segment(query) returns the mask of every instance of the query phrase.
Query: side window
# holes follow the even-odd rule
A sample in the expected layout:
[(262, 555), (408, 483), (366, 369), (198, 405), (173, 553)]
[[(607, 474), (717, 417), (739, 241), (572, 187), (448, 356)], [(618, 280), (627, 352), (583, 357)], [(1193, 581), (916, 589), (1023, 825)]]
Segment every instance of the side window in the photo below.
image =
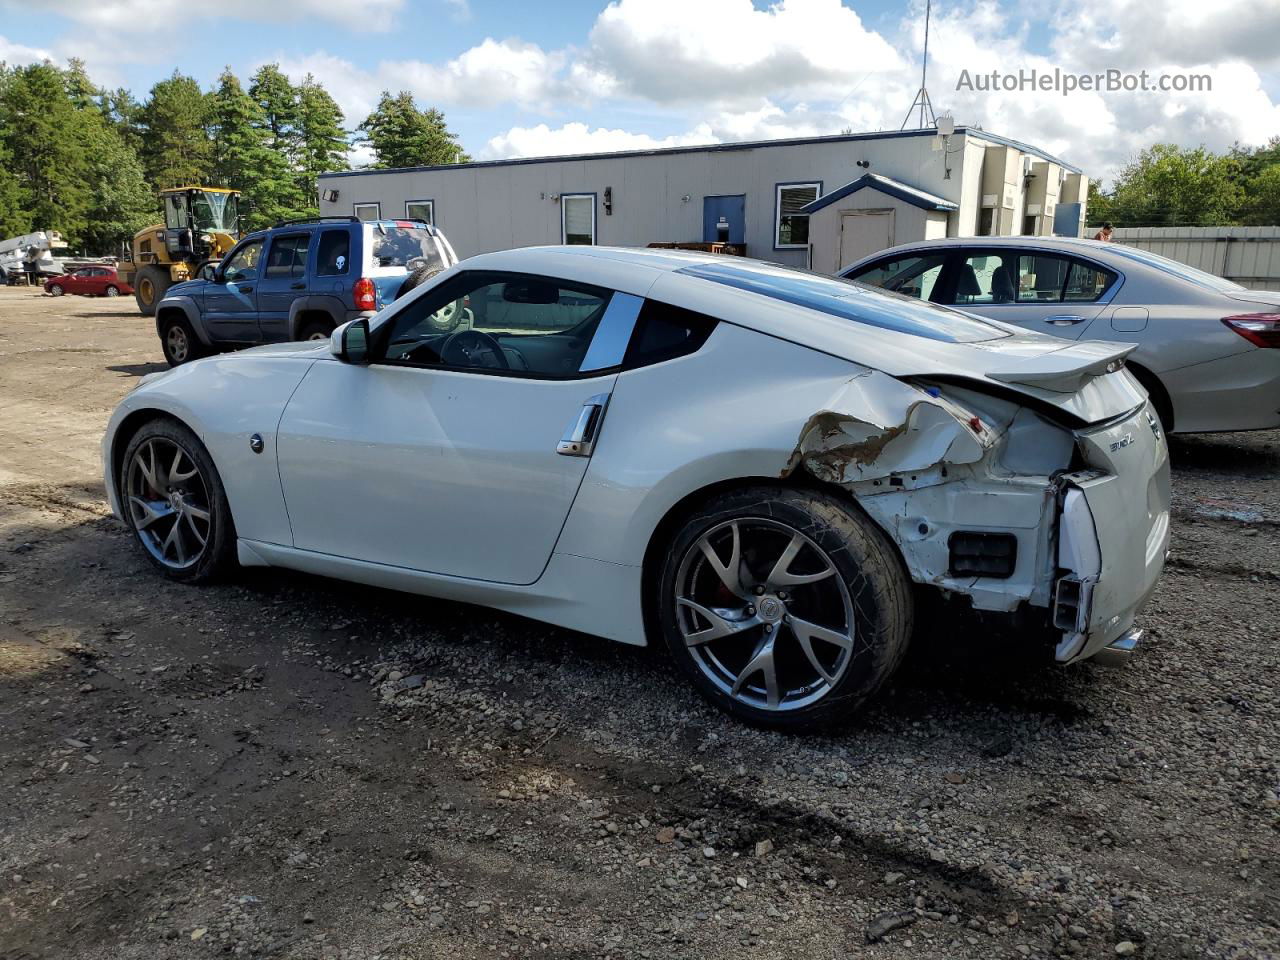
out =
[(256, 279), (258, 275), (259, 260), (263, 243), (261, 239), (251, 241), (240, 246), (232, 254), (223, 272), (224, 282), (235, 282)]
[(350, 234), (346, 229), (340, 230), (327, 230), (322, 233), (319, 240), (316, 272), (317, 276), (336, 276), (346, 274), (349, 268), (350, 250)]
[(931, 298), (945, 262), (946, 253), (903, 257), (890, 261), (880, 261), (850, 278), (858, 282), (914, 297), (927, 300)]
[(639, 315), (636, 329), (626, 353), (625, 364), (628, 368), (653, 364), (696, 352), (705, 342), (717, 323), (715, 319), (680, 307), (646, 299)]
[(1109, 271), (1079, 262), (1072, 262), (1067, 278), (1063, 299), (1067, 301), (1082, 302), (1089, 302), (1097, 300), (1112, 285), (1117, 275)]
[(1011, 303), (1017, 298), (1017, 285), (1018, 257), (1014, 256), (1005, 257), (992, 253), (969, 255), (961, 262), (956, 279), (954, 302), (959, 305), (974, 304)]
[(596, 241), (595, 194), (562, 194), (561, 199), (562, 227), (562, 243), (569, 245), (593, 245)]
[(265, 279), (297, 278), (304, 277), (307, 252), (310, 238), (309, 233), (275, 237), (271, 242), (264, 274)]
[(809, 215), (798, 213), (802, 208), (819, 197), (822, 183), (775, 184), (775, 210), (776, 214), (774, 248), (802, 248), (808, 244), (809, 230)]
[(1017, 302), (1024, 303), (1057, 302), (1062, 299), (1062, 294), (1071, 262), (1059, 256), (1038, 255), (1023, 255), (1018, 258), (1017, 293)]
[(434, 225), (434, 200), (420, 200), (418, 201), (406, 201), (405, 208), (405, 215), (407, 219), (418, 219)]
[[(625, 314), (634, 298), (571, 282), (533, 276), (474, 272), (459, 275), (410, 303), (391, 320), (382, 354), (386, 362), (468, 368), (530, 376), (569, 377), (620, 363), (622, 347), (605, 344), (602, 349), (593, 349), (598, 331), (612, 343), (626, 344), (635, 310), (629, 321)], [(612, 317), (614, 298), (623, 313)]]

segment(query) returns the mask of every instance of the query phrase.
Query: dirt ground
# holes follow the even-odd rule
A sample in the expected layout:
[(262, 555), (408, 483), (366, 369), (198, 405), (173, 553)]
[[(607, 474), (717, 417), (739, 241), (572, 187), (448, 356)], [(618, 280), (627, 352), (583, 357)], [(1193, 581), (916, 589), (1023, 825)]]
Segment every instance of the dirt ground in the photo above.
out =
[(1174, 440), (1176, 516), (1171, 564), (1143, 621), (1148, 642), (1125, 668), (1055, 668), (938, 627), (916, 645), (897, 684), (850, 729), (836, 737), (784, 737), (739, 726), (702, 703), (660, 656), (476, 608), (269, 571), (212, 589), (175, 586), (156, 575), (103, 504), (97, 444), (110, 410), (143, 374), (163, 368), (155, 331), (128, 300), (55, 298), (0, 288), (0, 958), (181, 958), (220, 955), (293, 958), (652, 957), (1277, 957), (1280, 948), (1280, 432)]

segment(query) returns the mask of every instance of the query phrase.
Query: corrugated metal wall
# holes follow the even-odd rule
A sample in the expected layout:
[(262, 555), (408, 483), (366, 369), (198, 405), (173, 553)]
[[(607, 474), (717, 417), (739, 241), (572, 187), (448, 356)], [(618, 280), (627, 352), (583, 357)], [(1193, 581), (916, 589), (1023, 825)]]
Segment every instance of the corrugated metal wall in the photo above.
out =
[(1255, 289), (1280, 289), (1280, 226), (1257, 226), (1253, 227), (1161, 227), (1117, 228), (1114, 235), (1116, 240), (1176, 260)]

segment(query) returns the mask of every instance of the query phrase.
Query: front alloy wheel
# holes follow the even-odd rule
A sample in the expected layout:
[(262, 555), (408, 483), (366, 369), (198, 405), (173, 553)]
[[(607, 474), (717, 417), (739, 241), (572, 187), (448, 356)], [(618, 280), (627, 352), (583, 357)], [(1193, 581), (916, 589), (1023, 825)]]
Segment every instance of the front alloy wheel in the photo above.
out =
[(192, 456), (171, 438), (153, 437), (146, 440), (133, 454), (126, 471), (126, 499), (134, 528), (141, 543), (156, 561), (166, 568), (179, 571), (187, 569), (198, 563), (208, 547), (212, 524), (209, 490)]
[(130, 441), (124, 455), (120, 476), (120, 501), (129, 526), (153, 563), (173, 579), (194, 582), (212, 580), (234, 565), (235, 535), (230, 512), (219, 476), (204, 446), (184, 425), (164, 419), (145, 423)]

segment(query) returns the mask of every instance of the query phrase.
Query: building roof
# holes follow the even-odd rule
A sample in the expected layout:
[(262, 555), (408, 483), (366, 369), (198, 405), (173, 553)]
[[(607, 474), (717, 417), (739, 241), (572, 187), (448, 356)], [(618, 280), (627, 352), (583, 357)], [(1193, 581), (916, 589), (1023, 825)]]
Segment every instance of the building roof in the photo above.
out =
[(888, 177), (869, 172), (832, 192), (816, 199), (797, 212), (804, 214), (811, 214), (864, 188), (871, 188), (926, 210), (941, 211), (953, 211), (958, 209), (958, 204)]
[[(933, 128), (911, 130), (891, 131), (758, 141), (752, 141), (625, 151), (465, 162), (465, 163), (331, 172), (319, 174), (319, 179), (326, 179), (365, 175), (507, 166), (662, 155), (727, 152), (815, 144), (930, 137), (937, 136)], [(1079, 173), (1083, 171), (1036, 147), (976, 128), (957, 127), (955, 133), (1014, 148), (1059, 165), (1073, 173)]]

